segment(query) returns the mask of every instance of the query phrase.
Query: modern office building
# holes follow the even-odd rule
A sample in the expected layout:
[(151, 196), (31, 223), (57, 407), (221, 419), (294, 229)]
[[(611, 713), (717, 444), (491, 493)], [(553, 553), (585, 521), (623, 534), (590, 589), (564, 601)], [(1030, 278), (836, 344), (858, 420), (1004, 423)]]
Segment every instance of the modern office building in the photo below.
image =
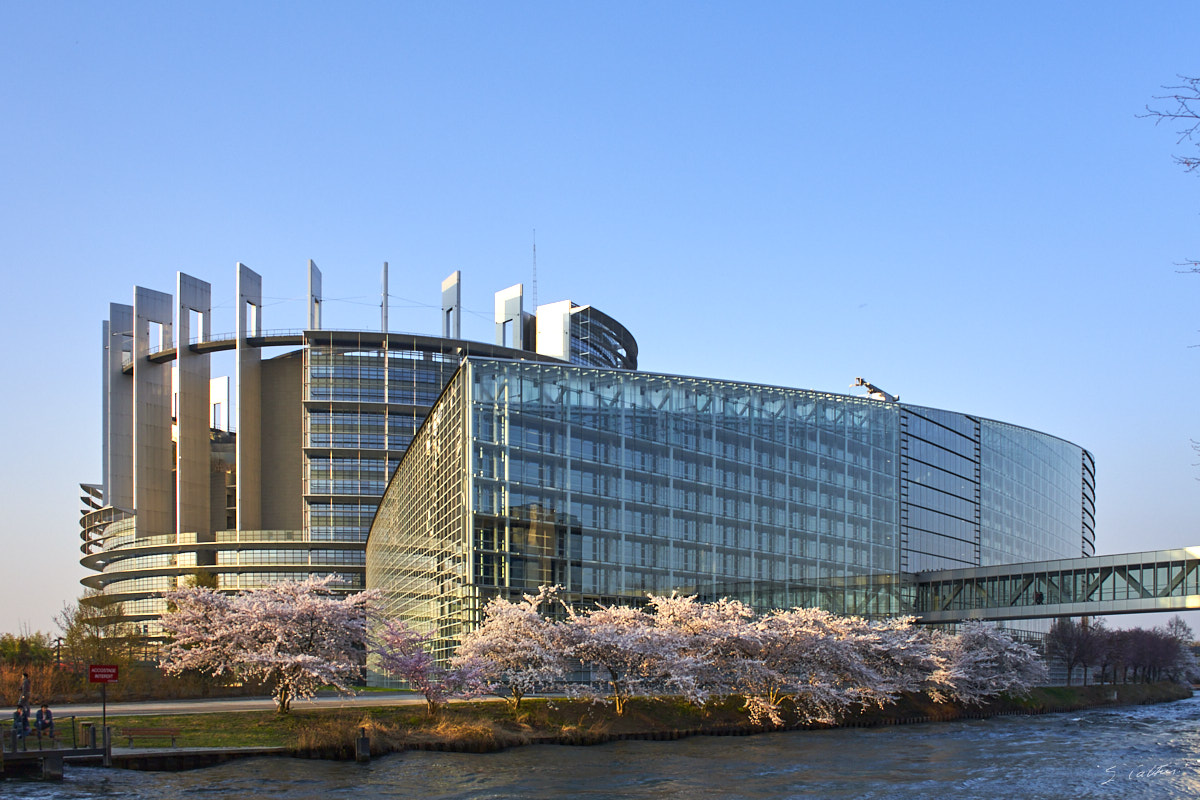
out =
[[(442, 335), (391, 332), (387, 320), (386, 264), (380, 328), (373, 331), (329, 330), (322, 326), (322, 274), (308, 262), (307, 324), (303, 330), (270, 330), (264, 327), (262, 278), (238, 263), (233, 333), (213, 335), (211, 286), (179, 272), (174, 295), (135, 286), (132, 305), (113, 304), (102, 328), (103, 418), (102, 481), (83, 485), (82, 564), (93, 572), (81, 582), (101, 593), (89, 601), (107, 610), (111, 620), (151, 637), (158, 633), (156, 620), (167, 608), (160, 596), (198, 575), (226, 590), (248, 589), (287, 579), (333, 575), (345, 592), (363, 589), (366, 538), (376, 507), (390, 476), (430, 408), (466, 355), (556, 361), (629, 369), (637, 368), (637, 342), (621, 324), (594, 308), (563, 301), (526, 312), (520, 284), (496, 293), (495, 344), (461, 339), (461, 278), (457, 271), (442, 283)], [(221, 350), (233, 352), (233, 376), (213, 377), (210, 357)]]
[[(210, 284), (179, 273), (173, 295), (135, 286), (132, 305), (113, 304), (103, 330), (103, 463), (101, 483), (83, 485), (82, 563), (94, 572), (83, 580), (112, 620), (154, 637), (163, 594), (198, 575), (229, 592), (311, 575), (336, 575), (342, 591), (381, 588), (390, 612), (437, 633), (444, 654), (477, 622), (486, 599), (559, 582), (572, 602), (637, 602), (648, 592), (685, 591), (709, 598), (734, 595), (759, 606), (819, 605), (838, 612), (878, 615), (908, 612), (916, 573), (1094, 555), (1094, 466), (1089, 452), (1053, 436), (971, 415), (908, 405), (880, 392), (865, 397), (639, 372), (637, 343), (621, 324), (595, 308), (562, 301), (526, 312), (520, 285), (496, 293), (494, 343), (463, 340), (460, 274), (443, 281), (441, 336), (392, 332), (384, 300), (378, 330), (329, 330), (322, 325), (322, 274), (309, 262), (306, 327), (275, 331), (264, 327), (262, 279), (239, 263), (232, 334), (212, 334)], [(214, 353), (232, 354), (231, 376), (213, 375)]]
[(1093, 555), (1094, 551), (1094, 463), (1087, 450), (1047, 434), (966, 414), (908, 405), (877, 391), (878, 399), (688, 377), (472, 356), (462, 361), (400, 462), (372, 524), (367, 546), (366, 583), (384, 593), (384, 612), (435, 634), (443, 657), (479, 622), (482, 606), (493, 596), (515, 597), (545, 584), (562, 584), (565, 599), (574, 604), (639, 602), (648, 593), (680, 591), (707, 598), (736, 597), (760, 607), (819, 606), (840, 613), (890, 616), (912, 608), (910, 575), (927, 571)]

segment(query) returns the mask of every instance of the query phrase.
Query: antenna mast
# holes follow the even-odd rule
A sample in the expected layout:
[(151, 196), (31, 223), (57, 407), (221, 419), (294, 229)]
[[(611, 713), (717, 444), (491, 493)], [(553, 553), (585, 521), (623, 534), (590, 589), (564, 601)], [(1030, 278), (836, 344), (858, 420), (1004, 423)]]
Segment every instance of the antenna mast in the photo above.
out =
[(384, 262), (383, 265), (381, 285), (381, 331), (386, 334), (389, 330), (388, 313), (389, 306), (388, 289), (388, 262)]
[(532, 305), (535, 312), (537, 308), (537, 269), (536, 246), (536, 229), (533, 229), (533, 246), (532, 250), (533, 256), (532, 293)]

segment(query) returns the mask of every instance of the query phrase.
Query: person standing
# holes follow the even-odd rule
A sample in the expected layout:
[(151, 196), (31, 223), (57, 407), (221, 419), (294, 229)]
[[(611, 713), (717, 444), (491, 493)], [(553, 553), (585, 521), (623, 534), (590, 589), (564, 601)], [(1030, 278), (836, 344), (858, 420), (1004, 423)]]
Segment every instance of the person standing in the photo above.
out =
[(19, 737), (24, 738), (30, 731), (29, 719), (30, 715), (30, 679), (28, 671), (22, 673), (22, 678), (20, 686), (20, 693), (16, 711), (14, 715), (13, 727)]

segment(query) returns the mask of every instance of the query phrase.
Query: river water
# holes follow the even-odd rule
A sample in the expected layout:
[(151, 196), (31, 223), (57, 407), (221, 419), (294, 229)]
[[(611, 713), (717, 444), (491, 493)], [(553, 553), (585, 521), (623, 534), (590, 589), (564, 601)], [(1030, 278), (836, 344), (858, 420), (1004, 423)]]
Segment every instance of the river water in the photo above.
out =
[(68, 767), (63, 783), (0, 782), (0, 797), (65, 800), (88, 798), (172, 799), (277, 798), (284, 800), (322, 800), (383, 798), (478, 799), (523, 798), (606, 800), (618, 798), (701, 800), (724, 798), (1000, 798), (1200, 798), (1200, 696), (1174, 703), (1039, 716), (910, 725), (881, 728), (778, 733), (746, 737), (698, 737), (670, 742), (628, 741), (588, 747), (530, 746), (487, 755), (413, 751), (375, 759), (371, 764), (268, 758), (247, 760), (184, 773), (153, 773)]

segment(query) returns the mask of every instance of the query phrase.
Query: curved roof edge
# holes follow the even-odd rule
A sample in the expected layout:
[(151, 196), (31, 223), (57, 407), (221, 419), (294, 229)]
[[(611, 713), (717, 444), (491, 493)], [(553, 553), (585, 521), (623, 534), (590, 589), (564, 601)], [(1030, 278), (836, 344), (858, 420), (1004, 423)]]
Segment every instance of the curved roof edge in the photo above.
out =
[[(1055, 439), (1078, 448), (1092, 458), (1092, 453), (1081, 445), (1057, 435), (1033, 428), (962, 411), (894, 401), (881, 400), (864, 396), (832, 391), (728, 379), (650, 371), (642, 369), (634, 370), (609, 369), (566, 363), (556, 359), (541, 359), (550, 362), (553, 366), (601, 372), (627, 372), (638, 376), (700, 381), (788, 392), (803, 392), (851, 400), (885, 407), (893, 406), (917, 410), (922, 409), (944, 413), (958, 414), (978, 420), (1029, 432)], [(466, 358), (472, 361), (490, 358), (480, 354), (469, 354)], [(527, 360), (531, 359), (494, 359), (510, 361)]]

